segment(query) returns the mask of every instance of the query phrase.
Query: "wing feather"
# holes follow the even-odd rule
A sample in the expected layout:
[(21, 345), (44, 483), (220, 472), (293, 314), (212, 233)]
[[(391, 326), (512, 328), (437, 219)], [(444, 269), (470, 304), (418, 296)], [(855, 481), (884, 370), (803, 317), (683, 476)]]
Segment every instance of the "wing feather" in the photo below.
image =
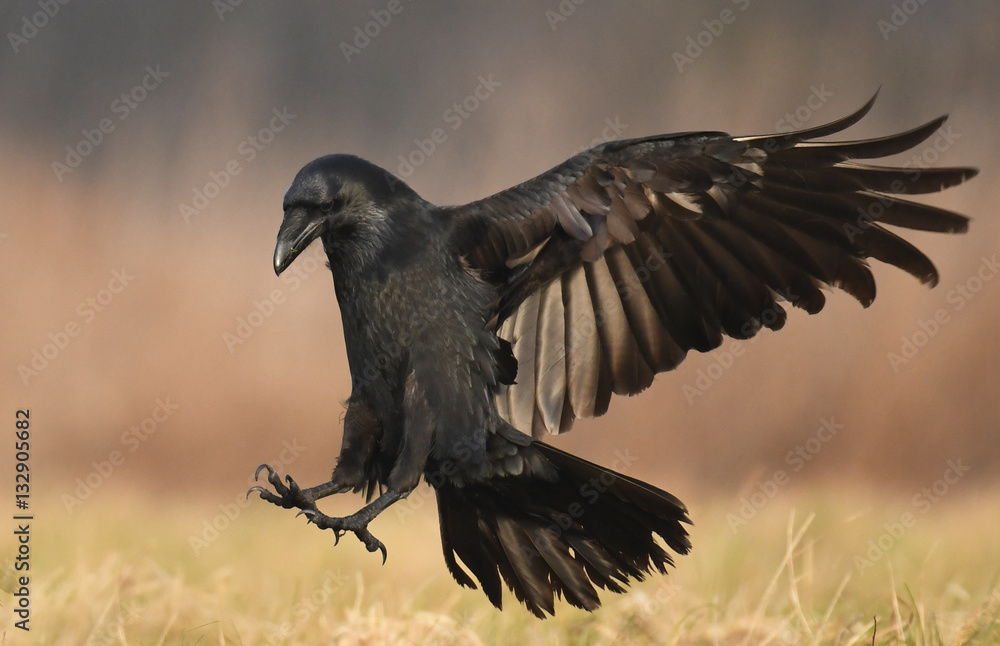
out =
[(545, 432), (558, 432), (563, 414), (562, 409), (566, 393), (566, 345), (565, 340), (566, 328), (563, 301), (563, 286), (561, 281), (556, 280), (547, 284), (541, 291), (536, 344), (536, 383), (535, 396), (537, 407), (534, 415), (532, 428), (535, 435), (541, 435)]
[(566, 374), (568, 403), (571, 409), (577, 416), (585, 417), (594, 416), (598, 388), (599, 370), (594, 370), (594, 366), (599, 366), (602, 358), (594, 308), (586, 278), (584, 267), (580, 265), (568, 271), (561, 279), (566, 300), (564, 309), (565, 321), (568, 337), (566, 363)]
[(635, 340), (640, 355), (655, 374), (674, 367), (673, 360), (676, 356), (677, 346), (671, 340), (649, 298), (642, 282), (649, 279), (646, 273), (640, 276), (633, 258), (626, 250), (634, 246), (616, 247), (605, 253), (611, 274), (616, 277), (624, 313)]
[[(895, 135), (855, 141), (814, 141), (840, 132), (860, 120), (873, 106), (875, 96), (857, 111), (831, 123), (791, 133), (738, 137), (716, 132), (683, 133), (609, 142), (582, 152), (538, 177), (479, 201), (442, 210), (451, 222), (450, 242), (472, 272), (496, 286), (498, 298), (491, 329), (511, 342), (519, 366), (516, 384), (498, 386), (498, 411), (516, 427), (538, 434), (568, 430), (576, 417), (602, 415), (614, 394), (636, 394), (650, 385), (655, 374), (676, 367), (691, 349), (706, 352), (720, 345), (724, 335), (747, 339), (764, 327), (777, 330), (786, 323), (782, 300), (813, 315), (825, 305), (824, 286), (842, 289), (867, 307), (875, 297), (875, 280), (866, 260), (872, 258), (896, 266), (933, 286), (939, 275), (928, 257), (886, 226), (947, 233), (965, 232), (967, 217), (901, 197), (936, 192), (959, 184), (976, 175), (976, 169), (884, 167), (857, 162), (906, 152), (932, 136), (943, 125), (944, 117)], [(552, 555), (552, 567), (566, 567), (561, 556)]]
[(535, 375), (537, 336), (537, 324), (539, 295), (537, 292), (528, 297), (517, 313), (510, 339), (518, 365), (517, 383), (507, 387), (509, 409), (511, 417), (509, 421), (517, 428), (530, 429), (533, 425), (535, 392), (536, 388)]
[(652, 383), (653, 373), (639, 353), (636, 341), (627, 320), (622, 303), (618, 295), (614, 277), (605, 258), (584, 266), (592, 302), (602, 305), (594, 310), (597, 320), (597, 330), (604, 356), (610, 370), (612, 392), (616, 394), (628, 394), (641, 391)]

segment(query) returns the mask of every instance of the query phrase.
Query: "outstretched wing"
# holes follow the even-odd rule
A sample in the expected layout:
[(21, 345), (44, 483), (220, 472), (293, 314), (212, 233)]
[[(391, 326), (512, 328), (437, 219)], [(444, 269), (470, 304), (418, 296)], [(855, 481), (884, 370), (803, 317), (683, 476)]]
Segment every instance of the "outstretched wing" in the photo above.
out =
[(675, 368), (691, 348), (705, 352), (720, 346), (723, 334), (740, 339), (751, 337), (762, 327), (781, 329), (786, 316), (781, 300), (815, 314), (825, 305), (823, 286), (839, 287), (867, 306), (875, 298), (875, 284), (866, 259), (875, 258), (898, 267), (933, 286), (938, 278), (935, 267), (923, 253), (882, 225), (941, 232), (964, 232), (966, 217), (897, 196), (940, 191), (975, 176), (972, 168), (896, 168), (872, 166), (853, 160), (885, 157), (914, 148), (941, 127), (944, 116), (905, 133), (861, 141), (816, 142), (857, 122), (871, 109), (875, 96), (856, 113), (828, 125), (792, 133), (734, 138), (723, 133), (687, 133), (609, 142), (579, 154), (536, 178), (477, 202), (452, 208), (452, 243), (471, 268), (503, 290), (495, 322), (501, 337), (511, 342), (518, 365), (517, 382), (498, 391), (500, 413), (516, 427), (537, 435), (568, 430), (576, 417), (602, 415), (613, 394), (635, 394), (649, 386), (657, 373)]

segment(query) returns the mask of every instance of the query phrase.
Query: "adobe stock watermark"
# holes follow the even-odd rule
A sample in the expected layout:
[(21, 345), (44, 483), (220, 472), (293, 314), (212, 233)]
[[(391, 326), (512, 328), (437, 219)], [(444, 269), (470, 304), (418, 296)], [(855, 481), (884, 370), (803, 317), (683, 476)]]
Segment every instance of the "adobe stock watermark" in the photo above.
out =
[[(237, 317), (235, 328), (222, 332), (222, 340), (231, 355), (235, 353), (236, 349), (246, 343), (261, 326), (275, 313), (277, 306), (287, 302), (287, 295), (284, 289), (273, 289), (264, 299), (253, 300), (253, 308), (246, 314)], [(324, 266), (326, 257), (322, 245), (316, 243), (308, 254), (303, 253), (281, 274), (280, 279), (288, 288), (288, 293), (293, 293), (320, 268)]]
[[(543, 548), (561, 542), (563, 533), (576, 531), (580, 524), (580, 519), (593, 507), (599, 503), (602, 497), (614, 487), (620, 476), (626, 472), (638, 461), (639, 457), (626, 448), (624, 452), (616, 449), (608, 471), (603, 469), (601, 474), (590, 479), (579, 486), (576, 498), (571, 500), (561, 511), (547, 513), (549, 524), (541, 528), (537, 547)], [(535, 559), (544, 559), (539, 550), (530, 546), (520, 549), (523, 560), (530, 562)]]
[(778, 469), (767, 479), (757, 482), (751, 495), (739, 497), (737, 511), (728, 513), (726, 518), (731, 530), (735, 534), (741, 528), (746, 525), (765, 507), (776, 497), (780, 489), (790, 483), (793, 475), (803, 470), (846, 426), (835, 421), (834, 416), (819, 419), (821, 423), (811, 436), (788, 451), (785, 457), (785, 463), (790, 469)]
[[(642, 615), (646, 617), (662, 617), (681, 588), (664, 577), (659, 577), (656, 589), (651, 593), (646, 592), (644, 588), (631, 592), (632, 602), (636, 604)], [(628, 635), (622, 634), (623, 639)]]
[(163, 80), (170, 76), (170, 73), (162, 71), (158, 65), (145, 67), (145, 74), (137, 84), (123, 92), (110, 102), (109, 110), (114, 117), (108, 116), (100, 119), (94, 128), (85, 128), (81, 131), (82, 137), (76, 144), (66, 145), (66, 156), (60, 161), (53, 161), (51, 166), (58, 180), (63, 183), (64, 176), (74, 171), (106, 140), (107, 136), (115, 131), (119, 123), (127, 119), (148, 98), (151, 93), (162, 85)]
[(406, 6), (402, 0), (389, 0), (383, 8), (369, 10), (370, 19), (362, 25), (356, 25), (353, 30), (353, 38), (351, 42), (343, 41), (339, 43), (340, 50), (348, 63), (358, 56), (391, 24), (395, 17), (401, 14)]
[(576, 13), (578, 7), (584, 4), (588, 0), (561, 0), (554, 9), (548, 9), (544, 12), (544, 16), (551, 30), (555, 32), (560, 24), (565, 22)]
[(85, 642), (85, 646), (110, 646), (119, 642), (119, 636), (126, 627), (141, 619), (142, 615), (137, 608), (134, 600), (126, 604), (120, 604), (118, 617), (113, 621), (103, 625), (99, 624), (90, 634)]
[[(697, 369), (693, 381), (681, 385), (681, 389), (687, 402), (691, 405), (729, 372), (738, 358), (744, 355), (748, 346), (754, 344), (760, 337), (760, 330), (775, 324), (780, 318), (779, 306), (776, 302), (774, 307), (766, 307), (756, 319), (745, 323), (740, 332), (744, 339), (734, 339), (710, 352), (711, 361), (706, 367)], [(790, 291), (776, 294), (779, 298), (792, 303), (799, 297)]]
[[(604, 308), (595, 306), (592, 318), (582, 314), (573, 320), (567, 331), (572, 335), (564, 344), (556, 344), (552, 349), (552, 354), (547, 357), (541, 357), (543, 362), (548, 362), (554, 357), (556, 361), (571, 354), (574, 348), (583, 348), (585, 353), (589, 351), (599, 330), (609, 323), (609, 312)], [(646, 292), (644, 285), (650, 281), (654, 275), (667, 265), (667, 260), (675, 254), (666, 250), (665, 245), (661, 244), (651, 251), (641, 265), (633, 265), (633, 273), (623, 278), (614, 280), (614, 287), (620, 301), (625, 303), (637, 294)], [(501, 334), (506, 338), (511, 338), (513, 334), (513, 321), (509, 318), (501, 327)], [(518, 369), (533, 369), (534, 357), (529, 357), (528, 362)]]
[(228, 14), (235, 12), (237, 8), (243, 4), (243, 0), (213, 0), (212, 7), (215, 11), (221, 23), (224, 22)]
[(327, 569), (322, 583), (307, 596), (302, 597), (293, 606), (291, 610), (291, 619), (275, 625), (265, 630), (263, 635), (264, 643), (273, 646), (283, 645), (300, 630), (303, 624), (318, 611), (323, 611), (330, 607), (330, 600), (333, 594), (347, 585), (349, 581), (348, 576), (339, 570), (334, 571)]
[(193, 217), (202, 214), (209, 206), (244, 168), (242, 164), (250, 164), (265, 150), (271, 145), (277, 134), (282, 132), (298, 116), (289, 112), (288, 107), (272, 108), (271, 115), (265, 125), (239, 142), (235, 148), (236, 155), (227, 161), (220, 170), (208, 172), (208, 181), (203, 186), (192, 188), (192, 201), (180, 203), (178, 207), (180, 215), (186, 224), (190, 224)]
[(125, 461), (128, 456), (136, 451), (179, 409), (179, 405), (172, 402), (169, 397), (157, 399), (154, 407), (148, 416), (122, 433), (120, 437), (120, 443), (123, 448), (110, 451), (105, 459), (92, 462), (93, 469), (83, 477), (76, 478), (75, 482), (76, 486), (72, 493), (62, 493), (61, 499), (67, 511), (72, 514), (75, 508), (91, 498), (96, 490), (100, 488)]
[(7, 37), (15, 54), (19, 54), (20, 50), (39, 34), (59, 12), (62, 6), (69, 4), (70, 0), (37, 0), (36, 5), (41, 9), (29, 15), (22, 16), (20, 23), (20, 29), (17, 33), (8, 31)]
[(961, 138), (961, 134), (955, 132), (951, 124), (943, 124), (936, 132), (934, 138), (918, 153), (914, 153), (911, 158), (902, 164), (902, 168), (913, 169), (913, 182), (921, 176), (920, 170), (932, 167), (939, 160), (940, 156), (951, 148), (957, 140)]
[(100, 289), (93, 295), (88, 297), (79, 303), (76, 310), (79, 319), (71, 319), (54, 331), (47, 333), (48, 342), (39, 347), (32, 348), (31, 357), (28, 361), (20, 363), (17, 368), (18, 375), (25, 387), (34, 378), (38, 377), (48, 366), (52, 364), (69, 345), (72, 339), (80, 336), (84, 328), (95, 320), (101, 312), (105, 311), (118, 294), (122, 293), (136, 276), (131, 274), (124, 267), (119, 270), (112, 270), (107, 286)]
[[(723, 8), (717, 17), (702, 20), (703, 29), (694, 35), (689, 35), (686, 40), (686, 45), (683, 51), (675, 50), (672, 55), (674, 63), (680, 73), (684, 73), (686, 67), (690, 66), (710, 47), (720, 38), (728, 26), (732, 25), (740, 14), (731, 8)], [(740, 12), (744, 12), (751, 5), (751, 0), (731, 0), (731, 2)]]
[(397, 519), (403, 522), (424, 507), (425, 503), (434, 498), (436, 488), (447, 483), (450, 479), (461, 471), (463, 465), (469, 463), (477, 456), (481, 455), (485, 449), (485, 444), (482, 439), (474, 436), (460, 438), (452, 444), (448, 458), (441, 461), (432, 471), (423, 473), (423, 481), (430, 486), (414, 488), (406, 497), (395, 504), (394, 508)]
[[(218, 513), (203, 522), (200, 531), (190, 534), (188, 538), (189, 544), (196, 556), (200, 556), (206, 548), (216, 541), (221, 534), (232, 525), (241, 514), (256, 498), (251, 498), (245, 488), (236, 495), (232, 502), (224, 502), (217, 505)], [(299, 444), (296, 438), (290, 442), (285, 439), (282, 443), (282, 448), (276, 458), (263, 462), (274, 466), (277, 471), (287, 473), (287, 468), (309, 447)], [(247, 479), (247, 490), (258, 484), (252, 472)]]
[(588, 144), (577, 149), (575, 153), (586, 151), (599, 145), (620, 139), (624, 130), (628, 128), (628, 124), (622, 123), (619, 116), (617, 115), (613, 117), (606, 117), (603, 121), (604, 126), (599, 136), (592, 139)]
[(401, 179), (407, 179), (436, 152), (440, 145), (447, 141), (450, 131), (455, 132), (489, 99), (502, 84), (494, 79), (492, 73), (485, 76), (481, 75), (477, 78), (478, 83), (471, 92), (460, 101), (456, 101), (442, 113), (442, 120), (447, 127), (434, 127), (426, 138), (414, 138), (415, 147), (407, 153), (398, 155), (399, 163), (396, 174)]
[(414, 342), (424, 337), (426, 332), (433, 329), (442, 321), (455, 316), (454, 312), (458, 311), (457, 305), (467, 298), (466, 294), (450, 285), (439, 283), (430, 289), (436, 291), (436, 297), (427, 299), (418, 305), (415, 310), (407, 319), (404, 326), (399, 329), (393, 341), (381, 346), (374, 357), (366, 358), (363, 366), (359, 366), (356, 373), (352, 372), (352, 387), (356, 391), (382, 378), (384, 371), (402, 359)]
[(775, 131), (781, 133), (803, 129), (805, 124), (821, 109), (825, 106), (828, 100), (834, 96), (833, 92), (828, 91), (825, 87), (825, 83), (820, 83), (819, 88), (815, 85), (810, 86), (810, 94), (804, 102), (791, 111), (787, 113), (775, 123)]
[[(443, 460), (440, 466), (423, 478), (429, 487), (419, 487), (393, 506), (398, 520), (403, 521), (412, 516), (434, 497), (434, 488), (446, 482), (461, 470), (461, 463), (472, 460), (484, 450), (482, 444), (471, 438), (457, 441), (451, 453), (456, 457)], [(558, 534), (572, 527), (577, 519), (585, 513), (587, 506), (592, 505), (616, 482), (616, 478), (605, 472), (599, 477), (595, 477), (579, 486), (577, 499), (570, 502), (564, 511), (549, 515), (552, 522), (548, 528)], [(626, 473), (640, 458), (628, 447), (623, 450), (615, 449), (608, 469), (620, 473)]]
[(939, 502), (952, 491), (953, 487), (959, 483), (971, 469), (970, 465), (963, 463), (963, 458), (948, 460), (943, 475), (928, 486), (924, 487), (912, 497), (911, 503), (916, 512), (910, 511), (903, 512), (897, 519), (883, 524), (884, 532), (867, 542), (865, 553), (854, 555), (853, 562), (860, 574), (880, 560), (899, 542), (906, 533), (916, 525), (919, 515), (925, 515)]
[[(616, 498), (601, 500), (618, 482), (620, 477), (639, 460), (639, 456), (627, 448), (615, 451), (609, 469), (600, 468), (600, 473), (579, 484), (575, 493), (567, 492), (566, 498), (562, 498), (557, 509), (547, 509), (544, 515), (547, 524), (539, 526), (531, 545), (518, 546), (518, 550), (522, 560), (529, 563), (541, 558), (548, 546), (565, 544), (562, 535), (566, 532), (578, 531), (582, 518), (598, 504), (615, 504)], [(478, 459), (484, 449), (485, 438), (466, 437), (458, 441), (452, 446), (451, 457), (440, 461), (430, 473), (425, 473), (424, 478), (430, 487), (416, 489), (395, 506), (397, 517), (403, 523), (431, 498), (438, 487), (450, 481), (453, 474), (462, 473), (464, 463)]]
[(936, 133), (933, 139), (922, 149), (901, 165), (903, 169), (913, 170), (907, 181), (897, 179), (890, 183), (889, 189), (883, 193), (872, 194), (873, 200), (865, 207), (857, 207), (858, 216), (855, 221), (846, 221), (842, 226), (847, 238), (851, 242), (878, 221), (896, 204), (895, 195), (907, 195), (908, 182), (917, 182), (923, 175), (923, 170), (931, 167), (939, 160), (941, 155), (951, 148), (962, 135), (953, 131), (952, 125), (944, 124)]
[(918, 319), (915, 330), (900, 337), (899, 352), (891, 351), (885, 355), (894, 374), (910, 367), (913, 360), (940, 332), (942, 328), (953, 320), (953, 314), (962, 311), (1000, 271), (999, 251), (989, 257), (983, 256), (977, 270), (965, 281), (956, 285), (945, 294), (945, 300), (951, 308), (939, 307), (932, 315), (925, 319)]
[(890, 35), (900, 30), (909, 20), (928, 0), (903, 0), (902, 2), (893, 4), (890, 13), (885, 18), (881, 18), (876, 21), (876, 25), (885, 41), (889, 40)]

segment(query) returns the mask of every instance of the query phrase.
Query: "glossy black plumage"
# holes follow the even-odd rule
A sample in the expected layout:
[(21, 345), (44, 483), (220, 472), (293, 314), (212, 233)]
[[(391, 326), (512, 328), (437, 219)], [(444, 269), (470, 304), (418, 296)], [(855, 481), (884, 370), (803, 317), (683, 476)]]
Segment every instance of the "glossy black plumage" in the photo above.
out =
[[(666, 135), (603, 143), (518, 186), (461, 207), (438, 207), (425, 201), (399, 179), (358, 157), (330, 154), (302, 168), (287, 194), (273, 264), (280, 274), (314, 238), (323, 240), (341, 311), (353, 385), (345, 421), (343, 448), (330, 482), (305, 490), (267, 470), (276, 493), (258, 486), (262, 498), (285, 507), (303, 509), (319, 527), (355, 532), (371, 551), (386, 549), (366, 528), (375, 516), (426, 479), (437, 492), (445, 562), (460, 585), (481, 585), (492, 603), (501, 607), (501, 581), (537, 616), (553, 613), (555, 596), (590, 611), (600, 605), (595, 587), (620, 592), (627, 583), (673, 562), (661, 542), (680, 555), (688, 551), (685, 506), (664, 491), (551, 448), (537, 438), (569, 429), (576, 417), (604, 414), (614, 394), (634, 394), (648, 387), (656, 374), (677, 367), (689, 350), (710, 351), (726, 336), (748, 339), (763, 327), (778, 330), (787, 322), (783, 301), (814, 314), (825, 305), (824, 286), (841, 288), (866, 306), (875, 298), (875, 283), (866, 259), (881, 259), (934, 286), (938, 274), (927, 256), (883, 225), (940, 232), (963, 232), (968, 221), (961, 215), (898, 197), (944, 190), (975, 175), (969, 168), (884, 168), (857, 162), (910, 150), (938, 130), (944, 118), (906, 132), (867, 141), (815, 142), (859, 121), (875, 101), (832, 124), (795, 133), (749, 137), (704, 132)], [(323, 515), (314, 504), (322, 496), (349, 490), (381, 495), (359, 513), (341, 520)]]

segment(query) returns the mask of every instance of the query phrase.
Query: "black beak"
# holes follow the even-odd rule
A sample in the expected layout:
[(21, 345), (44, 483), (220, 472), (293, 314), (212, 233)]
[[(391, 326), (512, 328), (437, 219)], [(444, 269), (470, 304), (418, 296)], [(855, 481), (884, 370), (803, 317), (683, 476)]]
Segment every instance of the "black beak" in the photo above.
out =
[(278, 233), (273, 262), (276, 275), (280, 275), (320, 233), (323, 220), (311, 220), (305, 212), (298, 210), (287, 211)]

